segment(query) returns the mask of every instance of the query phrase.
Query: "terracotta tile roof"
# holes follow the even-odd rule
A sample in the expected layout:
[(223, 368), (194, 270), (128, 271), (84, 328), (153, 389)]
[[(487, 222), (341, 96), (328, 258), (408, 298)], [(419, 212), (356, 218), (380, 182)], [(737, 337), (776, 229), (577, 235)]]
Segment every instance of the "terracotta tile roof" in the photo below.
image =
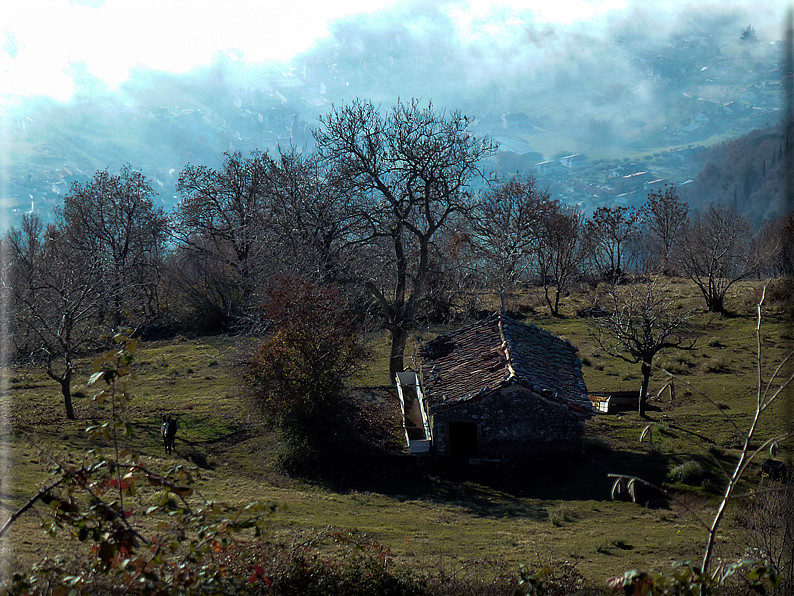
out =
[(423, 348), (423, 388), (431, 413), (477, 398), (485, 397), (490, 392), (513, 383), (518, 383), (529, 388), (549, 400), (565, 403), (574, 413), (586, 415), (592, 411), (581, 369), (581, 363), (576, 354), (578, 350), (567, 341), (554, 336), (535, 325), (527, 325), (504, 315), (495, 315), (430, 341)]

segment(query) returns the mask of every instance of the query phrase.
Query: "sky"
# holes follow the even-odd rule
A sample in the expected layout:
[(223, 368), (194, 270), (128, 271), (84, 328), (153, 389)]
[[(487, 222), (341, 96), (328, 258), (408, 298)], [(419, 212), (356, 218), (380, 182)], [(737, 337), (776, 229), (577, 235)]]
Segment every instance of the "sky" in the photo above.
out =
[(113, 90), (126, 81), (133, 69), (144, 68), (181, 74), (222, 57), (252, 63), (287, 60), (329, 35), (329, 24), (340, 19), (408, 6), (412, 14), (421, 14), (423, 6), (441, 7), (457, 25), (459, 42), (471, 44), (497, 44), (507, 31), (528, 23), (560, 29), (586, 27), (591, 31), (608, 28), (610, 21), (634, 18), (657, 23), (672, 22), (674, 14), (690, 10), (725, 10), (730, 4), (746, 12), (759, 32), (769, 23), (780, 23), (786, 4), (780, 0), (759, 3), (755, 0), (689, 2), (685, 0), (442, 0), (223, 0), (30, 0), (1, 2), (0, 15), (0, 101), (7, 102), (41, 94), (66, 102), (75, 91), (75, 78), (86, 73), (102, 80)]
[(19, 96), (48, 95), (66, 101), (72, 94), (74, 65), (84, 65), (89, 73), (116, 87), (128, 78), (131, 68), (142, 67), (182, 74), (198, 66), (210, 64), (220, 51), (251, 62), (286, 60), (328, 34), (328, 23), (335, 19), (376, 10), (391, 4), (391, 0), (336, 0), (332, 1), (302, 0), (226, 0), (219, 2), (204, 0), (28, 0), (5, 2), (0, 10), (0, 93)]

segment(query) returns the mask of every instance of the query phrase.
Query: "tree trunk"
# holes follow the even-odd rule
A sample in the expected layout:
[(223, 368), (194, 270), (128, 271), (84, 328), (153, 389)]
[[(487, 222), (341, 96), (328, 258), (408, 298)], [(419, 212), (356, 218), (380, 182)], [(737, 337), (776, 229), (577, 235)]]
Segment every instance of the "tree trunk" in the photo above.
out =
[(71, 369), (67, 369), (67, 370), (63, 377), (57, 381), (61, 384), (61, 391), (63, 396), (67, 419), (72, 420), (76, 419), (73, 409), (71, 391), (71, 379), (72, 373)]
[(550, 311), (552, 317), (556, 316), (555, 313), (555, 309), (549, 294), (549, 286), (544, 276), (544, 296)]
[(708, 311), (715, 313), (724, 313), (724, 301), (723, 297), (719, 296), (711, 295), (708, 300)]
[(641, 417), (645, 417), (646, 404), (649, 382), (652, 370), (652, 366), (650, 362), (642, 362), (641, 368), (642, 376), (643, 376), (638, 403), (638, 412)]
[(559, 307), (561, 290), (560, 286), (558, 285), (555, 291), (555, 295), (554, 306), (551, 312), (553, 317), (560, 318), (561, 316), (559, 311)]
[(61, 392), (63, 396), (67, 419), (72, 420), (76, 420), (72, 404), (71, 389), (71, 380), (73, 370), (68, 360), (64, 374), (60, 376), (53, 371), (52, 367), (52, 363), (48, 361), (47, 375), (61, 386)]
[(391, 337), (391, 346), (389, 366), (390, 384), (396, 384), (396, 373), (404, 371), (404, 353), (407, 341), (408, 333), (406, 330), (400, 327), (390, 329)]

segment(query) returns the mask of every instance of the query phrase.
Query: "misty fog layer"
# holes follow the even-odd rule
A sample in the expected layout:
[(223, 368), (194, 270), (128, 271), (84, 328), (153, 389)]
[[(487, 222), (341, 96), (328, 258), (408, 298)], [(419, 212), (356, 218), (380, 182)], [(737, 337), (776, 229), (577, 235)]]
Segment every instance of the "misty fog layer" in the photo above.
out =
[[(226, 151), (272, 150), (277, 146), (312, 147), (311, 129), (332, 106), (360, 97), (387, 106), (401, 99), (417, 98), (443, 109), (458, 109), (474, 119), (473, 131), (499, 141), (503, 152), (488, 166), (496, 175), (535, 174), (555, 197), (588, 209), (600, 204), (640, 202), (631, 194), (651, 190), (621, 179), (643, 173), (643, 183), (683, 185), (697, 177), (705, 163), (680, 151), (710, 145), (779, 123), (783, 6), (778, 4), (701, 6), (673, 3), (656, 6), (635, 2), (614, 10), (584, 3), (566, 13), (549, 6), (520, 11), (509, 5), (419, 2), (402, 2), (382, 10), (329, 23), (330, 36), (286, 63), (252, 63), (239, 51), (218, 51), (212, 64), (180, 75), (138, 67), (118, 89), (108, 87), (83, 60), (71, 62), (68, 73), (75, 85), (75, 96), (66, 104), (43, 97), (9, 98), (3, 107), (1, 207), (11, 225), (28, 209), (49, 217), (73, 182), (85, 182), (98, 168), (118, 169), (127, 162), (152, 177), (161, 204), (170, 209), (176, 202), (175, 182), (187, 163), (218, 167)], [(537, 165), (575, 153), (587, 156), (585, 170)], [(1, 48), (7, 60), (20, 54), (20, 40), (6, 30)], [(723, 197), (709, 195), (709, 200), (731, 200), (729, 188)]]

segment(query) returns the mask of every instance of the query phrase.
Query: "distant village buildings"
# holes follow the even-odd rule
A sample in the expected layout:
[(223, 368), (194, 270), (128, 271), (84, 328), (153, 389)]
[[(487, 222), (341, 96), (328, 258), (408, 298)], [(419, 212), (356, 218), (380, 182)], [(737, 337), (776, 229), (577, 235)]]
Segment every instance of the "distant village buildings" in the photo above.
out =
[(569, 169), (582, 166), (586, 163), (588, 157), (584, 154), (572, 154), (560, 158), (559, 162), (565, 167)]
[(532, 125), (529, 116), (523, 112), (506, 113), (502, 117), (502, 124), (503, 128), (509, 130), (513, 129), (522, 130), (526, 130), (532, 128)]

